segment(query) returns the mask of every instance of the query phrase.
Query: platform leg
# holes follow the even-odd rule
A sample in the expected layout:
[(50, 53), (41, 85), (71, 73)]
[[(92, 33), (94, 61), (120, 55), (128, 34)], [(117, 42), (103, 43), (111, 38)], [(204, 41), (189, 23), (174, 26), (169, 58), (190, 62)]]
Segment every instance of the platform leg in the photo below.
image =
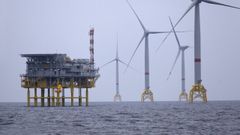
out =
[(74, 106), (74, 89), (72, 85), (71, 90), (71, 106)]
[(55, 106), (55, 98), (54, 93), (55, 95), (54, 91), (54, 88), (52, 88), (52, 106)]
[(28, 87), (27, 92), (27, 106), (30, 107), (30, 89)]
[(41, 88), (41, 107), (44, 107), (45, 105), (44, 101), (45, 102), (44, 100), (45, 94), (45, 89), (43, 88)]
[(79, 106), (82, 106), (82, 92), (80, 87), (79, 90)]
[(88, 88), (86, 88), (86, 106), (88, 106), (89, 99), (88, 94)]
[(37, 97), (38, 99), (37, 94), (37, 88), (34, 88), (34, 106), (37, 107), (38, 105), (38, 104), (37, 101), (38, 103)]
[(47, 97), (48, 101), (48, 107), (50, 107), (50, 88), (48, 88), (48, 99)]
[(56, 106), (60, 106), (60, 93), (61, 92), (57, 91), (57, 99)]
[(62, 106), (65, 106), (65, 90), (66, 89), (62, 88)]

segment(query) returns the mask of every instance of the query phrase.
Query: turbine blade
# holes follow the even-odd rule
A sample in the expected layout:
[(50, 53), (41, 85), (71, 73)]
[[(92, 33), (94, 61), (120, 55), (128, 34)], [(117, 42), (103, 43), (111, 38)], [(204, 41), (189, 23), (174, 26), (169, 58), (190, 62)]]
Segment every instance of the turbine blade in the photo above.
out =
[[(128, 65), (128, 64), (119, 59), (119, 62), (127, 67)], [(130, 68), (135, 71), (137, 70), (132, 67), (130, 65), (129, 68)]]
[(171, 26), (172, 28), (176, 39), (178, 44), (179, 49), (180, 47), (180, 43), (178, 38), (174, 27), (170, 17), (169, 18), (169, 22), (170, 20)]
[(202, 0), (205, 2), (209, 4), (218, 5), (232, 8), (236, 9), (240, 9), (239, 7), (229, 5), (217, 2), (210, 0)]
[(158, 34), (169, 33), (167, 32), (162, 32), (158, 31), (160, 32), (156, 31), (151, 31), (147, 33), (152, 34)]
[(173, 64), (169, 73), (167, 80), (169, 79), (175, 66), (178, 59), (180, 55), (180, 49), (179, 49)]
[(126, 72), (135, 54), (140, 45), (144, 38), (144, 34), (141, 39), (133, 53), (128, 63), (127, 62), (127, 66), (124, 72)]
[(135, 11), (131, 5), (128, 0), (126, 0), (131, 9), (137, 18), (144, 31), (146, 30), (142, 22)]
[(102, 68), (107, 65), (115, 61), (117, 59), (114, 59), (110, 61), (99, 67)]
[(128, 64), (127, 64), (121, 60), (119, 58), (119, 62), (126, 66), (128, 66)]
[[(197, 0), (193, 2), (192, 3), (184, 13), (174, 26), (174, 29), (179, 23), (186, 15), (198, 2), (198, 0)], [(173, 30), (172, 28), (171, 31), (168, 33), (159, 46), (156, 50), (156, 53), (158, 51), (163, 44), (167, 39), (170, 34)]]
[[(172, 33), (172, 31), (151, 31), (147, 33), (151, 34), (161, 34)], [(191, 31), (174, 31), (177, 33), (182, 33), (189, 32)]]

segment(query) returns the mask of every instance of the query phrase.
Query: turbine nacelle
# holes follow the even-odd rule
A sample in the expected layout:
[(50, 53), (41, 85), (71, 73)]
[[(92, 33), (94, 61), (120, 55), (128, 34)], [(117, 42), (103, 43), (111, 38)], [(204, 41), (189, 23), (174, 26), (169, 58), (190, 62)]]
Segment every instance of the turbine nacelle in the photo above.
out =
[(204, 0), (191, 0), (193, 2), (200, 3)]

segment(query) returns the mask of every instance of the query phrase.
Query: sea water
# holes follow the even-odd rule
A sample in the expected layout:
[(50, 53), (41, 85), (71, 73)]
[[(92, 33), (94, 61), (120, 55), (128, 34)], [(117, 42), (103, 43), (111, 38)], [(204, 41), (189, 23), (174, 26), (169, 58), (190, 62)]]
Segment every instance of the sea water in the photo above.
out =
[(89, 107), (26, 107), (26, 103), (0, 103), (0, 135), (51, 135), (78, 134), (83, 135), (87, 134), (92, 135), (169, 135), (240, 135), (240, 101), (211, 101), (207, 103), (197, 102), (191, 104), (184, 102), (157, 102), (151, 103), (129, 102), (114, 103), (112, 102), (90, 102)]

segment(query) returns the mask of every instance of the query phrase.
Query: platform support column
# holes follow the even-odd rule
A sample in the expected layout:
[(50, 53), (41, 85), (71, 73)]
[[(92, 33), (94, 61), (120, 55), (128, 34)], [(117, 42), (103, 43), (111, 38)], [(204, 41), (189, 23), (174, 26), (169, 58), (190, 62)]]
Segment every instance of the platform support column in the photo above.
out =
[(66, 89), (62, 88), (62, 106), (65, 106), (65, 90)]
[(55, 98), (54, 93), (55, 95), (54, 91), (54, 88), (52, 88), (52, 106), (55, 106)]
[(71, 106), (74, 106), (74, 87), (73, 80), (71, 80), (71, 85), (70, 83), (71, 87), (70, 85), (71, 89), (70, 87), (71, 91), (70, 89), (71, 93)]
[(38, 103), (37, 98), (38, 98), (37, 95), (37, 88), (34, 88), (34, 106), (37, 107), (38, 106), (37, 103), (38, 105), (37, 101)]
[(45, 94), (45, 89), (43, 88), (41, 88), (41, 107), (44, 107), (45, 106), (45, 102), (44, 104), (45, 100), (44, 102)]
[(56, 90), (57, 94), (57, 101), (56, 105), (59, 106), (60, 106), (60, 93), (62, 89), (62, 88), (61, 84), (58, 84), (57, 87), (57, 92)]
[(60, 106), (60, 94), (61, 93), (57, 92), (57, 99), (56, 106)]
[(71, 106), (74, 106), (74, 89), (72, 85), (71, 88)]
[(30, 107), (30, 89), (28, 87), (27, 92), (27, 106)]
[(88, 96), (88, 88), (86, 88), (86, 106), (88, 106), (89, 97)]
[(82, 106), (82, 91), (80, 87), (79, 90), (79, 106)]
[(48, 107), (50, 107), (50, 88), (48, 88), (48, 98), (47, 96)]

